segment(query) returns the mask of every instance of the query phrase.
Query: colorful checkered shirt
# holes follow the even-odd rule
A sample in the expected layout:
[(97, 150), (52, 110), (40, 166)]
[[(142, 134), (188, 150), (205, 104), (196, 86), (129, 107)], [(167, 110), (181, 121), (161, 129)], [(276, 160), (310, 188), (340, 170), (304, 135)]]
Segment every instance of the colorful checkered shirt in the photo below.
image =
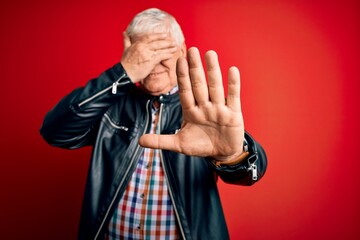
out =
[[(170, 199), (166, 182), (160, 159), (160, 151), (152, 149), (145, 148), (124, 194), (119, 203), (107, 228), (106, 239), (112, 240), (115, 239), (179, 239), (178, 228), (172, 203)], [(152, 121), (150, 133), (156, 133), (159, 109), (153, 108), (152, 115)]]

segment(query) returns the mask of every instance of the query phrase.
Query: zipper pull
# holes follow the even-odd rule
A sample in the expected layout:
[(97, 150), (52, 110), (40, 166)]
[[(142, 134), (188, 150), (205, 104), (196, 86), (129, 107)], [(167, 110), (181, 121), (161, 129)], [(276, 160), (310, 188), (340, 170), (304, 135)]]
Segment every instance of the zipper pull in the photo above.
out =
[(112, 94), (116, 94), (117, 92), (117, 85), (118, 81), (117, 81), (113, 83), (112, 86)]
[(257, 168), (256, 164), (254, 163), (252, 163), (248, 169), (248, 171), (251, 171), (252, 176), (252, 180), (256, 181), (258, 179)]
[(125, 73), (123, 74), (121, 74), (123, 75), (119, 77), (112, 85), (112, 94), (116, 94), (117, 93), (117, 89), (118, 85), (121, 85), (120, 82), (126, 75)]

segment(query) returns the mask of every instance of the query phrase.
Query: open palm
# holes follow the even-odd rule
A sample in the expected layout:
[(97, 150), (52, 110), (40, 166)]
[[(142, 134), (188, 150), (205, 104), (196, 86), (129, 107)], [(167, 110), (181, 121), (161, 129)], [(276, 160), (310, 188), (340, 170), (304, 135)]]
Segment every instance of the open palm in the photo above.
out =
[(208, 81), (208, 85), (198, 49), (191, 47), (188, 51), (188, 61), (184, 58), (179, 59), (177, 65), (177, 72), (179, 89), (179, 93), (183, 114), (183, 120), (181, 129), (176, 135), (165, 135), (147, 134), (141, 137), (139, 143), (145, 147), (164, 149), (173, 151), (193, 156), (211, 157), (224, 161), (237, 156), (243, 152), (244, 126), (240, 101), (240, 75), (237, 67), (230, 67), (228, 75), (228, 94), (225, 101), (221, 72), (215, 51), (208, 51), (205, 56), (206, 64), (206, 70)]

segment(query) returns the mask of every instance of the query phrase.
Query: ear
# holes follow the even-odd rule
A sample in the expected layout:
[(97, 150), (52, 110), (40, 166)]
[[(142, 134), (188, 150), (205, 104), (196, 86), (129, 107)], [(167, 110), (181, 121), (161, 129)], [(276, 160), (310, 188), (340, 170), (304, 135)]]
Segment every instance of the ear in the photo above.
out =
[(125, 30), (123, 33), (124, 48), (124, 49), (128, 49), (126, 48), (130, 47), (131, 43), (130, 39)]
[(187, 50), (185, 42), (181, 45), (180, 49), (181, 55), (182, 56), (186, 58), (187, 52)]

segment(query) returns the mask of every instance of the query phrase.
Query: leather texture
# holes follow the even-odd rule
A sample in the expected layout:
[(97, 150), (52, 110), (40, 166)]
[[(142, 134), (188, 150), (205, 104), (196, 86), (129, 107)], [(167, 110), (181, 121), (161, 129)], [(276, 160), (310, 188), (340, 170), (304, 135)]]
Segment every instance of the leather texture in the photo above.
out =
[[(182, 112), (178, 94), (155, 97), (145, 94), (134, 84), (128, 79), (124, 70), (120, 64), (116, 64), (96, 78), (88, 82), (86, 86), (75, 90), (60, 101), (46, 116), (40, 131), (44, 139), (51, 145), (68, 149), (74, 149), (91, 145), (93, 149), (86, 185), (79, 229), (78, 239), (104, 239), (104, 232), (118, 202), (122, 196), (136, 166), (139, 157), (143, 150), (138, 144), (139, 137), (148, 131), (151, 119), (151, 107), (153, 100), (161, 102), (160, 123), (162, 134), (173, 134), (180, 129), (182, 118)], [(250, 153), (249, 158), (234, 166), (216, 166), (210, 159), (188, 156), (168, 151), (161, 151), (161, 158), (181, 235), (181, 239), (229, 239), (229, 236), (217, 188), (217, 177), (223, 178), (224, 182), (241, 185), (251, 185), (255, 183), (252, 177), (251, 164), (256, 164), (258, 180), (264, 175), (267, 165), (267, 161), (265, 153), (261, 146), (246, 132), (245, 137)]]

